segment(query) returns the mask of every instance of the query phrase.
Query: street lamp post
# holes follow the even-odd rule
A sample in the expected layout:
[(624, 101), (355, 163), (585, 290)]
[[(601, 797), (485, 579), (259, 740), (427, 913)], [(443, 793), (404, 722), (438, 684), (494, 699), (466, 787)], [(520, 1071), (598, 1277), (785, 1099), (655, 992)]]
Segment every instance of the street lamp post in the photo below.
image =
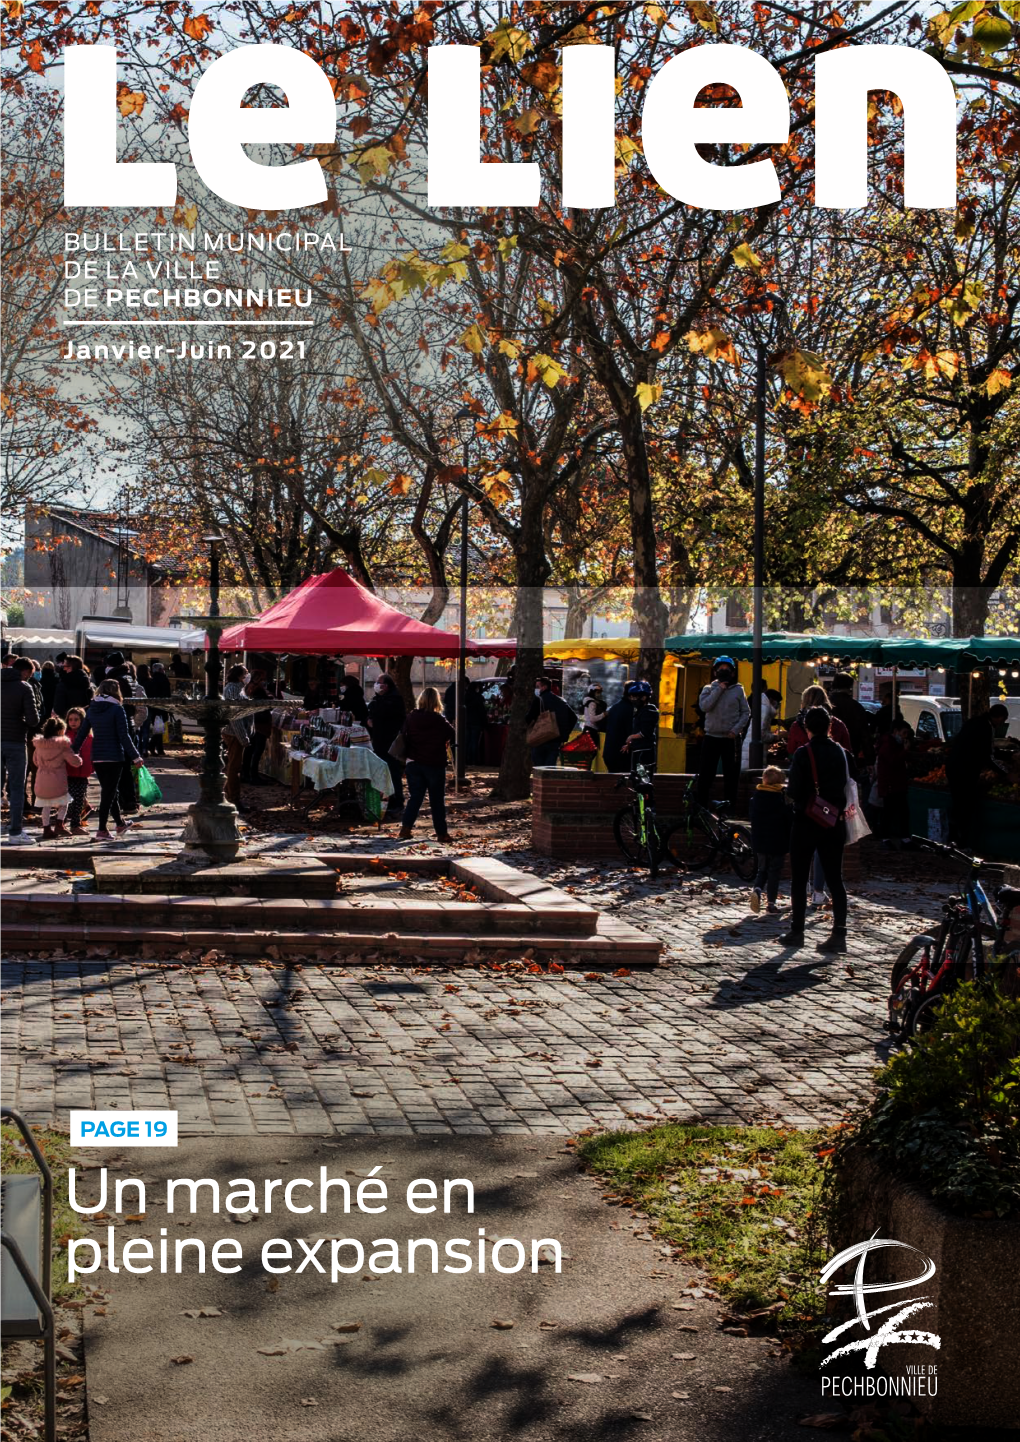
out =
[(749, 765), (752, 770), (763, 768), (764, 763), (761, 696), (763, 681), (763, 620), (765, 496), (766, 355), (764, 344), (759, 341), (757, 348), (755, 410), (754, 504), (753, 513), (753, 625), (751, 727), (749, 750)]
[[(459, 646), (456, 694), (455, 728), (456, 732), (456, 786), (459, 791), (466, 787), (467, 737), (466, 699), (468, 555), (469, 498), (466, 489), (461, 504), (461, 535), (459, 591)], [(462, 442), (463, 466), (466, 480), (469, 465), (470, 441), (475, 422), (474, 412), (465, 405), (454, 416)]]
[(219, 574), (221, 535), (211, 534), (201, 538), (209, 547), (209, 615), (202, 620), (209, 641), (205, 664), (205, 699), (193, 711), (203, 731), (203, 759), (199, 779), (199, 800), (189, 809), (185, 832), (187, 846), (203, 851), (215, 860), (230, 861), (236, 857), (241, 841), (236, 808), (225, 799), (222, 739), (224, 723), (230, 720), (229, 704), (222, 701), (222, 666), (219, 643), (224, 626), (219, 604)]

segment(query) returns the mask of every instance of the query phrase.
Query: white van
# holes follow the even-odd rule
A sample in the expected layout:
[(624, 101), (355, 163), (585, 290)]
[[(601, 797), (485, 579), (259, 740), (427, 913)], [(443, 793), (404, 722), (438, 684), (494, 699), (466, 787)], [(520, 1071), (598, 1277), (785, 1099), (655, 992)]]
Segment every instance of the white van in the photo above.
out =
[(944, 742), (951, 741), (959, 732), (963, 723), (963, 715), (959, 698), (940, 696), (904, 694), (897, 697), (900, 710), (904, 718), (911, 726), (918, 740)]
[[(913, 729), (919, 740), (951, 741), (958, 733), (963, 723), (963, 716), (959, 698), (921, 695), (902, 695), (898, 699), (901, 712)], [(990, 704), (1004, 704), (1009, 712), (1008, 736), (1020, 740), (1020, 697), (991, 697)]]

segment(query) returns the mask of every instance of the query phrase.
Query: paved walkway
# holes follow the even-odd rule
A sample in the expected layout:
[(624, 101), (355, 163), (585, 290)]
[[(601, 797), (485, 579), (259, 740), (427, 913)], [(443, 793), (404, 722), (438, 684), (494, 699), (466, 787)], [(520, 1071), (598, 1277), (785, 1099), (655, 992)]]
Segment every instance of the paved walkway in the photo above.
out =
[[(872, 884), (852, 898), (850, 956), (832, 961), (778, 947), (778, 923), (748, 917), (743, 889), (643, 885), (630, 871), (606, 869), (572, 881), (579, 895), (661, 935), (670, 947), (664, 969), (629, 976), (456, 971), (217, 962), (204, 965), (126, 960), (6, 960), (3, 1030), (7, 1100), (20, 1106), (34, 1122), (65, 1122), (70, 1106), (169, 1106), (179, 1110), (182, 1133), (542, 1134), (665, 1116), (719, 1122), (776, 1119), (803, 1127), (833, 1119), (863, 1090), (887, 1047), (882, 1027), (889, 962), (903, 942), (937, 907), (936, 888)], [(532, 857), (541, 873), (563, 879), (564, 871)], [(828, 929), (817, 919), (808, 942)]]

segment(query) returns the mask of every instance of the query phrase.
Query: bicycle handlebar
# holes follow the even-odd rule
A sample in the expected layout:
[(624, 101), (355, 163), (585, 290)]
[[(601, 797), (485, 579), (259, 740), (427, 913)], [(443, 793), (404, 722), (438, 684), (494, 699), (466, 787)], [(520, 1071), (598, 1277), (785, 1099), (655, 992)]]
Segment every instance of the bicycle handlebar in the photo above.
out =
[(965, 863), (973, 870), (980, 870), (985, 864), (983, 858), (970, 855), (952, 844), (940, 843), (927, 838), (915, 835), (910, 838), (922, 848), (951, 858)]

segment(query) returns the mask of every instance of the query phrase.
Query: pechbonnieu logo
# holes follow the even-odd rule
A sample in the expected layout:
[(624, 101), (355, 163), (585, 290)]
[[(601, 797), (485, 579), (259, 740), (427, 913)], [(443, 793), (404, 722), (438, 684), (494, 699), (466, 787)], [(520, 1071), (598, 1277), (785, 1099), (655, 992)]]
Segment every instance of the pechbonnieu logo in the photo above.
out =
[[(828, 1283), (846, 1264), (857, 1262), (851, 1280), (832, 1285), (831, 1296), (852, 1296), (856, 1315), (829, 1331), (823, 1339), (823, 1347), (859, 1327), (864, 1333), (826, 1353), (821, 1363), (823, 1369), (837, 1358), (863, 1352), (867, 1373), (874, 1373), (880, 1350), (894, 1343), (941, 1347), (939, 1334), (912, 1328), (901, 1329), (901, 1324), (916, 1313), (935, 1305), (923, 1296), (901, 1299), (875, 1308), (868, 1305), (869, 1299), (880, 1294), (915, 1289), (935, 1276), (936, 1264), (914, 1246), (892, 1239), (879, 1238), (875, 1233), (870, 1239), (853, 1245), (836, 1254), (821, 1271), (821, 1282)], [(937, 1369), (935, 1365), (909, 1364), (904, 1376), (892, 1377), (880, 1374), (863, 1378), (828, 1374), (822, 1378), (822, 1394), (845, 1396), (893, 1396), (934, 1395), (937, 1391)], [(869, 1255), (881, 1248), (901, 1248), (915, 1254), (924, 1266), (915, 1276), (903, 1281), (866, 1281), (865, 1271)], [(885, 1316), (885, 1320), (873, 1330), (874, 1319)]]

